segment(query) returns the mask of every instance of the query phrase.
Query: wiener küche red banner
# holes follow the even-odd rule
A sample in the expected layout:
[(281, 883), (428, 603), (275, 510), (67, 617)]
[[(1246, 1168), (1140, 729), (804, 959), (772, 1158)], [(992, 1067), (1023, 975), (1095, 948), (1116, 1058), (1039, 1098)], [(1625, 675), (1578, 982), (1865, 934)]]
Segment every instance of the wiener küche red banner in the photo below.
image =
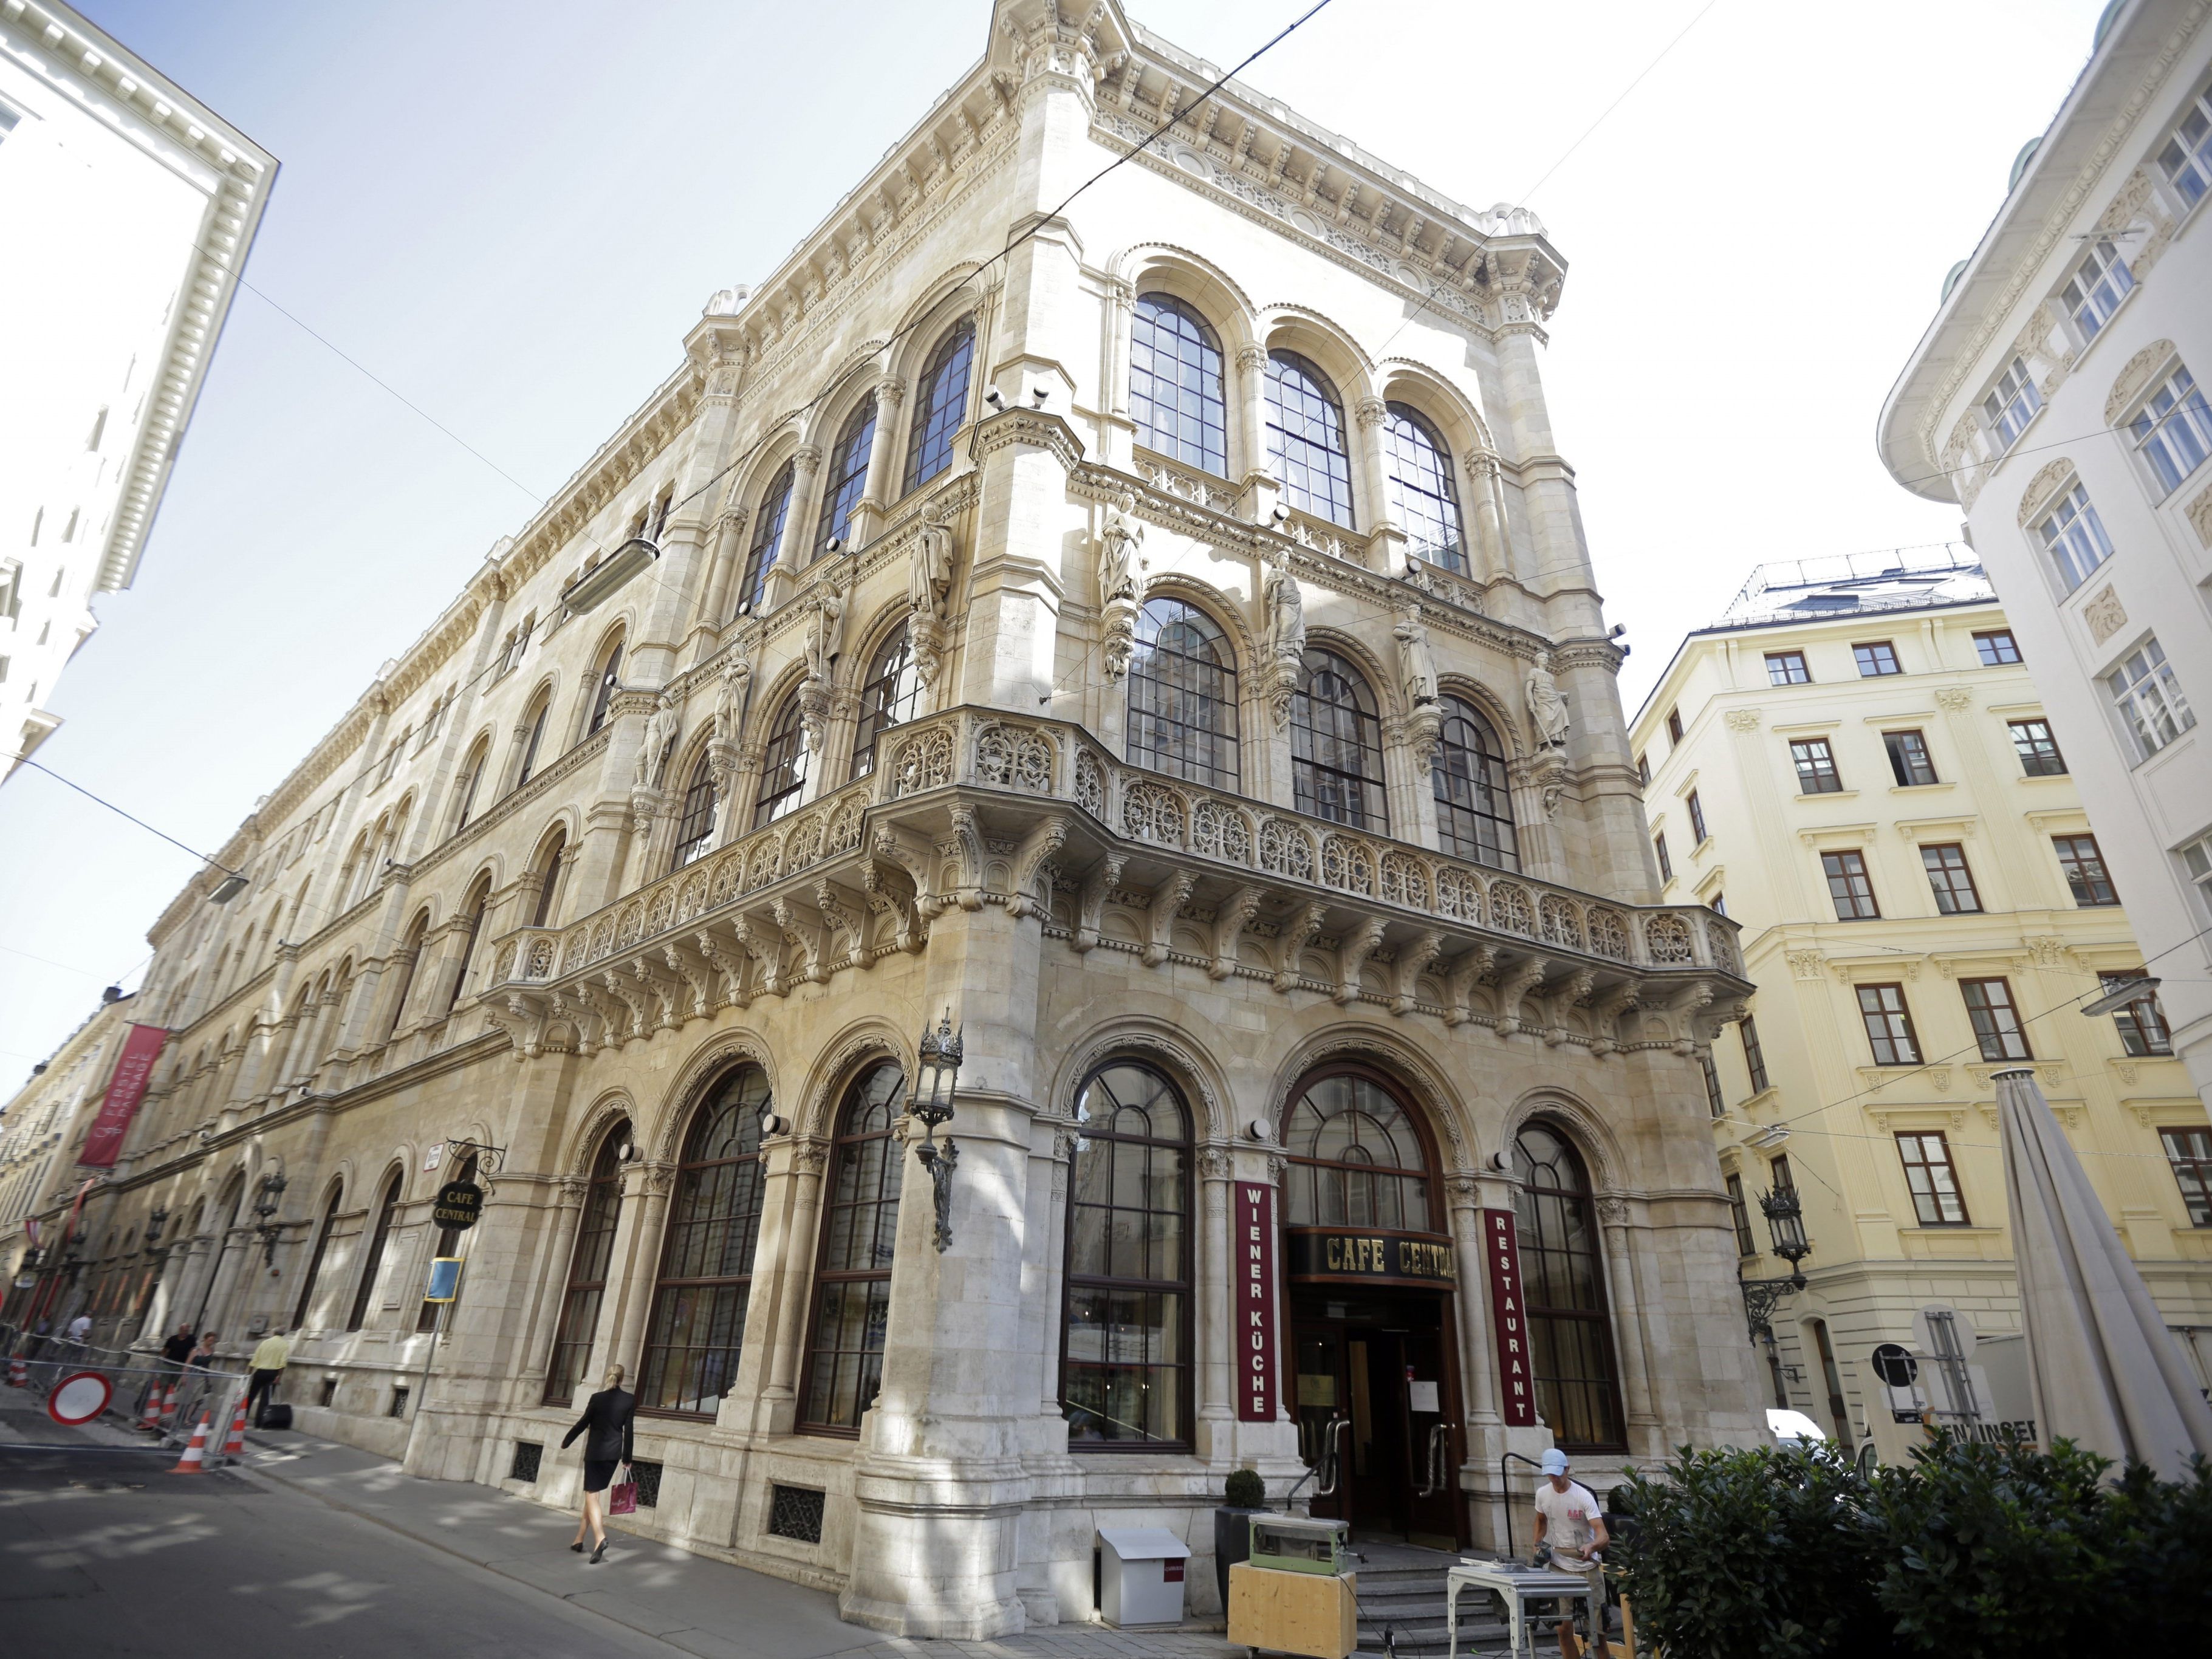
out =
[(112, 1169), (127, 1130), (147, 1091), (154, 1066), (168, 1034), (167, 1028), (134, 1024), (131, 1025), (100, 1111), (87, 1136), (84, 1147), (76, 1162), (81, 1168)]

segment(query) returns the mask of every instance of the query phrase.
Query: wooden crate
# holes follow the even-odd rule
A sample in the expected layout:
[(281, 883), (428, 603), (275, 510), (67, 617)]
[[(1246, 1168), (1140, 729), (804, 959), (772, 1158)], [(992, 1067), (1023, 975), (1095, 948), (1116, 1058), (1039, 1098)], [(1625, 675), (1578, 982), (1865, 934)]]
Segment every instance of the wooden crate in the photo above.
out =
[(1237, 1562), (1231, 1566), (1227, 1640), (1256, 1650), (1318, 1659), (1346, 1659), (1358, 1650), (1356, 1575), (1332, 1576), (1274, 1571)]

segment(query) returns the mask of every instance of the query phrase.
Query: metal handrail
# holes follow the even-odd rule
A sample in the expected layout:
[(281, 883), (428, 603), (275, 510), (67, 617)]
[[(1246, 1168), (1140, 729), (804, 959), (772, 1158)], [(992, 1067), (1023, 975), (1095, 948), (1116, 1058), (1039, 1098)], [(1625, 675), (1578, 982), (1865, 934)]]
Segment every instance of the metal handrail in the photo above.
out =
[(1431, 1497), (1445, 1486), (1450, 1427), (1448, 1422), (1439, 1422), (1431, 1427), (1427, 1450), (1427, 1484), (1419, 1489), (1417, 1495), (1423, 1498)]
[(1327, 1470), (1326, 1483), (1316, 1487), (1313, 1496), (1316, 1498), (1335, 1496), (1340, 1484), (1342, 1460), (1341, 1441), (1352, 1425), (1349, 1418), (1340, 1417), (1323, 1425), (1316, 1470)]
[(1501, 1455), (1499, 1461), (1501, 1491), (1504, 1508), (1506, 1555), (1510, 1558), (1514, 1554), (1511, 1514), (1512, 1505), (1505, 1464), (1510, 1461), (1520, 1462), (1541, 1473), (1541, 1463), (1509, 1451)]

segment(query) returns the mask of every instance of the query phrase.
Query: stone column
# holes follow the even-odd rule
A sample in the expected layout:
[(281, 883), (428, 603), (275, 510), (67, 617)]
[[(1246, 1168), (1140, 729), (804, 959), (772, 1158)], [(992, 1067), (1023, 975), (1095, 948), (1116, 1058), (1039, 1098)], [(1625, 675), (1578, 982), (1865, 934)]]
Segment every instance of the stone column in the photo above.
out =
[(1407, 538), (1403, 529), (1390, 515), (1388, 484), (1388, 463), (1384, 450), (1388, 410), (1382, 398), (1365, 396), (1354, 406), (1355, 429), (1351, 437), (1357, 452), (1354, 457), (1364, 502), (1355, 499), (1355, 525), (1362, 528), (1367, 538), (1369, 568), (1387, 574), (1402, 574), (1406, 565)]
[(1221, 1147), (1205, 1147), (1196, 1154), (1203, 1202), (1195, 1270), (1198, 1279), (1197, 1330), (1205, 1335), (1195, 1358), (1198, 1366), (1198, 1420), (1193, 1442), (1201, 1458), (1218, 1467), (1232, 1455), (1234, 1413), (1231, 1398), (1233, 1370), (1231, 1285), (1234, 1273), (1230, 1213), (1234, 1162), (1231, 1152)]
[(1626, 1200), (1607, 1194), (1595, 1200), (1604, 1238), (1608, 1299), (1613, 1303), (1613, 1333), (1620, 1360), (1623, 1402), (1628, 1435), (1636, 1455), (1662, 1458), (1668, 1451), (1667, 1432), (1650, 1382), (1656, 1368), (1646, 1350), (1647, 1329), (1637, 1290), (1637, 1271)]
[(1505, 521), (1498, 458), (1494, 453), (1484, 451), (1467, 458), (1472, 498), (1466, 505), (1472, 542), (1469, 572), (1476, 580), (1487, 584), (1511, 574), (1512, 562)]
[(853, 513), (848, 543), (855, 550), (868, 544), (880, 534), (887, 507), (902, 493), (896, 471), (898, 461), (893, 447), (897, 411), (906, 390), (902, 382), (888, 377), (878, 381), (872, 392), (876, 409), (863, 493)]
[(815, 481), (823, 453), (811, 443), (799, 445), (790, 458), (793, 471), (792, 492), (776, 557), (767, 576), (763, 608), (772, 610), (785, 603), (796, 586), (805, 562), (811, 554), (819, 505)]
[(763, 1143), (763, 1157), (769, 1167), (746, 1328), (747, 1364), (740, 1368), (753, 1387), (738, 1389), (751, 1401), (748, 1425), (757, 1433), (780, 1435), (793, 1432), (798, 1412), (797, 1386), (811, 1303), (812, 1269), (819, 1233), (819, 1202), (830, 1148), (824, 1140), (776, 1137)]
[(1269, 471), (1271, 460), (1267, 441), (1265, 378), (1268, 358), (1265, 347), (1249, 343), (1239, 348), (1236, 355), (1236, 390), (1239, 410), (1237, 443), (1244, 517), (1255, 523), (1269, 523), (1280, 485)]
[(587, 808), (580, 847), (573, 904), (576, 915), (588, 915), (619, 896), (631, 824), (630, 787), (636, 756), (643, 742), (646, 722), (659, 701), (653, 690), (626, 688), (616, 691), (609, 708), (609, 739), (600, 766), (596, 797)]
[[(511, 1409), (526, 1410), (541, 1403), (553, 1346), (558, 1335), (588, 1184), (587, 1179), (569, 1176), (557, 1179), (552, 1214), (545, 1231), (545, 1248), (538, 1279), (540, 1288), (551, 1293), (551, 1318), (537, 1321), (521, 1354), (509, 1358), (511, 1383), (507, 1401)], [(594, 1325), (594, 1347), (586, 1355), (576, 1391), (580, 1395), (591, 1392), (592, 1364), (604, 1355), (598, 1345), (599, 1326)], [(628, 1379), (634, 1393), (636, 1378)], [(605, 1297), (602, 1295), (602, 1315), (605, 1310)]]
[(625, 1178), (625, 1198), (617, 1226), (629, 1230), (627, 1240), (618, 1232), (613, 1260), (623, 1264), (619, 1295), (611, 1326), (603, 1312), (600, 1340), (595, 1340), (594, 1354), (604, 1356), (600, 1364), (623, 1364), (629, 1378), (641, 1378), (643, 1343), (665, 1235), (665, 1218), (675, 1175), (674, 1164), (642, 1161), (629, 1167), (636, 1171), (635, 1183)]
[[(716, 523), (711, 567), (703, 601), (694, 626), (717, 633), (727, 622), (731, 603), (730, 592), (744, 547), (748, 511), (739, 507), (722, 514)], [(712, 646), (711, 639), (702, 642), (698, 655), (702, 659)]]
[(1100, 458), (1105, 465), (1126, 471), (1131, 468), (1135, 425), (1129, 411), (1128, 386), (1133, 308), (1136, 296), (1133, 284), (1120, 277), (1109, 277), (1103, 287), (1104, 335), (1101, 356), (1102, 389), (1097, 403), (1100, 412)]

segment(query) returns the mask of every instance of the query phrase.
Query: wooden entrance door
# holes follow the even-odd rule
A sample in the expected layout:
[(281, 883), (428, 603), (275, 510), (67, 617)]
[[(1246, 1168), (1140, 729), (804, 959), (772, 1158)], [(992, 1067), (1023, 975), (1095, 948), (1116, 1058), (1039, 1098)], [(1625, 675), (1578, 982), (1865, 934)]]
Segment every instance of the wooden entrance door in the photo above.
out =
[[(1355, 1536), (1400, 1538), (1439, 1548), (1457, 1547), (1466, 1540), (1457, 1490), (1456, 1381), (1446, 1297), (1418, 1293), (1336, 1297), (1308, 1286), (1293, 1291), (1294, 1392), (1302, 1455), (1315, 1464), (1334, 1447), (1334, 1488), (1313, 1500), (1313, 1513), (1351, 1521)], [(1325, 1467), (1309, 1492), (1328, 1484), (1332, 1472)]]

